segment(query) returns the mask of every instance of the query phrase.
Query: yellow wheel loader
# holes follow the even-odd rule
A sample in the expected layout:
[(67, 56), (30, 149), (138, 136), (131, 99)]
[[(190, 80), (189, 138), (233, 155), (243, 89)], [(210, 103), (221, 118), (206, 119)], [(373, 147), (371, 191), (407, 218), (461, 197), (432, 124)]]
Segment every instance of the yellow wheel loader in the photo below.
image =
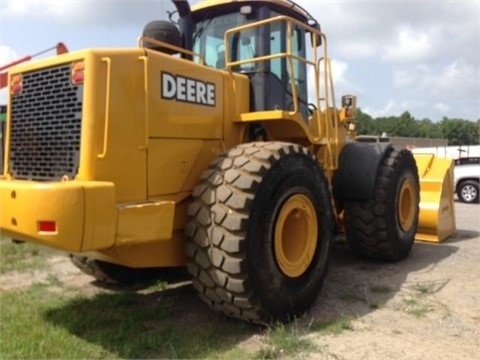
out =
[(322, 285), (335, 232), (344, 230), (356, 255), (387, 261), (399, 261), (409, 254), (417, 229), (419, 210), (419, 179), (415, 160), (409, 151), (381, 143), (372, 144), (355, 142), (355, 96), (343, 96), (340, 106), (336, 107), (326, 38), (317, 21), (304, 9), (290, 0), (268, 0), (250, 1), (216, 0), (202, 1), (191, 8), (187, 1), (174, 0), (179, 21), (154, 21), (148, 24), (134, 49), (87, 49), (13, 67), (8, 74), (9, 99), (4, 177), (0, 182), (0, 225), (3, 236), (56, 248), (72, 254), (74, 263), (85, 271), (106, 282), (138, 281), (151, 276), (156, 269), (186, 266), (201, 297), (215, 311), (252, 322), (288, 321), (310, 308)]

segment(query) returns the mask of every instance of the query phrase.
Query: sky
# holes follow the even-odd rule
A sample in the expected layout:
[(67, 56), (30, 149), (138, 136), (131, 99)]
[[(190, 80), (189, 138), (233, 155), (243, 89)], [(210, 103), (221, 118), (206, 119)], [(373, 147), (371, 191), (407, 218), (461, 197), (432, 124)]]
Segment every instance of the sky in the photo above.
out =
[[(404, 0), (295, 0), (318, 20), (328, 39), (336, 95), (353, 94), (357, 96), (357, 105), (365, 112), (374, 117), (387, 116), (398, 116), (407, 111), (418, 120), (427, 118), (435, 122), (447, 118), (459, 118), (476, 121), (480, 118), (480, 1)], [(168, 0), (0, 0), (0, 67), (20, 57), (33, 54), (63, 41), (71, 51), (89, 48), (133, 47), (146, 22), (166, 18), (165, 12), (174, 8)], [(0, 103), (6, 103), (6, 91), (1, 91)]]

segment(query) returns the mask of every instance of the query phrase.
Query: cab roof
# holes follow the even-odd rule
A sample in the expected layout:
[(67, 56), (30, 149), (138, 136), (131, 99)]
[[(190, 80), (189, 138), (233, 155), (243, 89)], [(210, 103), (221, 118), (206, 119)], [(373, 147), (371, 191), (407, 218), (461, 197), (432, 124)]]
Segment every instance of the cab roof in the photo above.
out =
[(285, 8), (285, 14), (294, 13), (298, 16), (302, 18), (311, 18), (309, 14), (301, 7), (291, 0), (254, 0), (256, 1), (248, 0), (203, 0), (196, 4), (191, 7), (193, 14), (198, 13), (203, 13), (205, 10), (210, 11), (217, 7), (221, 8), (230, 6), (234, 4), (242, 5), (240, 4), (244, 3), (247, 5), (257, 5), (260, 3), (269, 4), (275, 7)]

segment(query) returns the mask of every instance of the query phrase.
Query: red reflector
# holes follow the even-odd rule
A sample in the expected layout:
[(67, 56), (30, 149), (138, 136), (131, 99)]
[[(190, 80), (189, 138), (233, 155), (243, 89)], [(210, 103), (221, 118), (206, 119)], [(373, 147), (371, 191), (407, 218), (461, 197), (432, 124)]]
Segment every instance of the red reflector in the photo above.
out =
[(84, 80), (84, 77), (85, 65), (83, 61), (79, 61), (71, 64), (71, 80), (72, 84), (76, 85), (83, 84)]
[(17, 94), (21, 93), (22, 89), (22, 85), (20, 84), (14, 84), (13, 86), (12, 84), (11, 90), (11, 94), (13, 95), (17, 95)]
[(84, 82), (84, 72), (82, 71), (77, 71), (79, 72), (75, 72), (72, 76), (72, 82), (75, 86), (76, 85), (80, 84)]
[(38, 228), (39, 232), (56, 232), (56, 222), (54, 221), (39, 221), (38, 224)]
[(11, 94), (14, 95), (20, 94), (23, 88), (22, 81), (22, 75), (18, 74), (11, 77)]

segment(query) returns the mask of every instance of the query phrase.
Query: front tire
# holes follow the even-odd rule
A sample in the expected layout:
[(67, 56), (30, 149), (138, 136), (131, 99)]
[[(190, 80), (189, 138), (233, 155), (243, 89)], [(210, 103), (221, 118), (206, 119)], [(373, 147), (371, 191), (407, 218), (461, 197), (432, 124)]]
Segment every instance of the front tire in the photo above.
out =
[(479, 183), (472, 180), (467, 180), (460, 183), (457, 188), (457, 195), (460, 201), (466, 203), (479, 203)]
[(193, 193), (194, 200), (189, 209), (191, 219), (186, 228), (188, 269), (193, 277), (193, 283), (201, 298), (215, 310), (227, 315), (259, 323), (278, 321), (289, 321), (306, 311), (316, 298), (326, 272), (333, 233), (332, 208), (326, 179), (319, 164), (307, 150), (298, 145), (276, 142), (242, 144), (232, 149), (215, 161), (204, 174)]
[(349, 243), (356, 254), (362, 257), (387, 261), (398, 261), (404, 259), (411, 250), (417, 229), (419, 209), (419, 180), (416, 164), (411, 152), (405, 149), (398, 151), (392, 148), (386, 153), (378, 171), (375, 183), (373, 198), (365, 201), (348, 201), (344, 203), (345, 213), (345, 223), (347, 238)]

